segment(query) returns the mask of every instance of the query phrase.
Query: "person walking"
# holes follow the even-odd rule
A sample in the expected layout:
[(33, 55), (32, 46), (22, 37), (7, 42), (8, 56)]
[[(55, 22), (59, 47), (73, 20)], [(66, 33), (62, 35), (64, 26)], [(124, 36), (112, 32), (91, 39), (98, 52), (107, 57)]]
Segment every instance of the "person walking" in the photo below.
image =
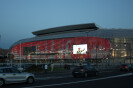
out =
[(47, 73), (48, 66), (49, 65), (45, 64), (45, 73)]
[(51, 64), (51, 72), (53, 72), (54, 68), (54, 64), (52, 62)]

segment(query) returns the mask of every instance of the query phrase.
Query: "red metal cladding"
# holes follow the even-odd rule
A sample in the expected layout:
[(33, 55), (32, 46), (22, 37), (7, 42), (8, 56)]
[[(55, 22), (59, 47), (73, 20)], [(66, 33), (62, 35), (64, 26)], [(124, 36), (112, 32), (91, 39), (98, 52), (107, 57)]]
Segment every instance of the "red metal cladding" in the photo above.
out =
[[(62, 54), (61, 58), (63, 59), (67, 58), (66, 54), (65, 54), (66, 52), (64, 51), (68, 50), (71, 55), (68, 56), (71, 56), (71, 59), (76, 59), (91, 58), (92, 56), (91, 54), (93, 51), (98, 52), (100, 47), (101, 47), (102, 52), (106, 51), (110, 51), (113, 47), (109, 40), (105, 39), (106, 38), (92, 37), (77, 37), (75, 38), (68, 38), (62, 39), (48, 40), (40, 41), (30, 42), (22, 43), (17, 45), (12, 48), (11, 52), (16, 55), (16, 54), (20, 55), (20, 45), (21, 47), (21, 56), (23, 56), (23, 48), (26, 47), (36, 46), (37, 52), (41, 54), (42, 53), (59, 53), (57, 52), (62, 51), (63, 54)], [(73, 54), (73, 45), (77, 45), (80, 44), (87, 44), (88, 52), (85, 54)], [(54, 55), (54, 58), (57, 59), (59, 58), (59, 55)], [(50, 58), (49, 57), (49, 55), (45, 55), (46, 59)], [(103, 53), (103, 58), (104, 58), (108, 55), (104, 55)], [(96, 58), (98, 57), (96, 54)], [(27, 59), (26, 55), (25, 58), (26, 59)], [(42, 58), (42, 56), (39, 57)], [(32, 59), (32, 56), (31, 57)]]

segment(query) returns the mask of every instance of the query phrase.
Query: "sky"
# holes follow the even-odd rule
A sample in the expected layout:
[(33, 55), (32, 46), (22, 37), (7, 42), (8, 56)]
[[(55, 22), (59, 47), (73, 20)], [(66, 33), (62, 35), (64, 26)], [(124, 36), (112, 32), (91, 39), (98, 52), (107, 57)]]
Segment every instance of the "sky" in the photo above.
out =
[(22, 39), (34, 37), (35, 36), (31, 33), (34, 31), (50, 28), (68, 25), (78, 24), (91, 23), (95, 23), (101, 27), (103, 28), (107, 28), (108, 29), (113, 28), (118, 29), (116, 28), (129, 29), (133, 29), (133, 0), (0, 0), (0, 48), (7, 49), (9, 49), (11, 45), (17, 41)]

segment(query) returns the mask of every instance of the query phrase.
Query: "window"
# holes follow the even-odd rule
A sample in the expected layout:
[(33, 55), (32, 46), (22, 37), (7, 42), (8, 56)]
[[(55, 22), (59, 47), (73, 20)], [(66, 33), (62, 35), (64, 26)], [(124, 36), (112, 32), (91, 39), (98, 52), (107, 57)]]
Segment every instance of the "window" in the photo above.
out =
[(0, 69), (0, 73), (3, 73), (3, 69)]
[(15, 68), (11, 68), (12, 73), (20, 73), (20, 71)]
[(23, 50), (23, 54), (26, 55), (31, 54), (33, 51), (35, 54), (36, 50), (36, 46), (33, 46), (29, 47), (24, 47)]
[(94, 68), (90, 65), (86, 67), (88, 68), (86, 69), (90, 69), (89, 70)]
[(6, 68), (2, 70), (4, 71), (2, 72), (7, 73), (11, 73), (11, 69), (10, 68)]
[(88, 66), (84, 66), (84, 69), (88, 69)]

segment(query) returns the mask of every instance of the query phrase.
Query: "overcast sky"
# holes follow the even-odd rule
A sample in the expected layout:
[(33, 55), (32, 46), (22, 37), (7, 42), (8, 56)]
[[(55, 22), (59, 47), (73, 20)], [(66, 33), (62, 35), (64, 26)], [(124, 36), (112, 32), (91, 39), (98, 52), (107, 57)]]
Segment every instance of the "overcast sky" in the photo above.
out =
[(0, 48), (8, 49), (13, 43), (21, 39), (29, 38), (34, 36), (31, 32), (43, 29), (61, 26), (77, 24), (89, 23), (93, 23), (92, 22), (97, 24), (103, 28), (114, 28), (133, 29), (133, 0), (0, 0), (0, 33), (1, 37), (0, 42)]

